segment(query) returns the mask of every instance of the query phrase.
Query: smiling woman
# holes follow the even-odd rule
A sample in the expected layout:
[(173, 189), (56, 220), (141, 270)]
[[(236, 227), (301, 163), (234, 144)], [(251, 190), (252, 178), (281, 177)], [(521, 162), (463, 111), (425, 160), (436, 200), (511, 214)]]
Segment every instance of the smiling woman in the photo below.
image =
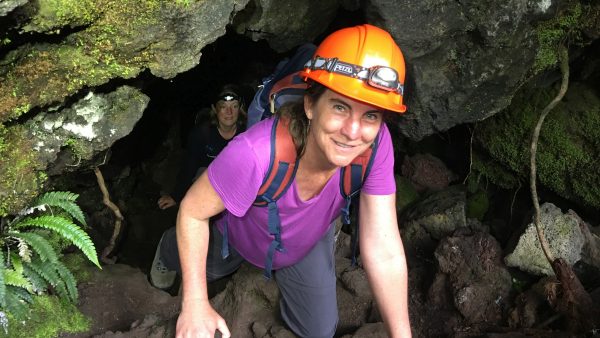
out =
[(234, 85), (229, 84), (222, 87), (211, 106), (210, 117), (210, 123), (204, 123), (191, 129), (188, 139), (188, 149), (180, 166), (175, 187), (171, 193), (162, 195), (157, 202), (160, 209), (167, 209), (179, 203), (199, 173), (204, 170), (229, 142), (234, 136), (244, 131), (245, 119), (246, 114), (244, 108), (242, 98), (236, 93), (237, 89)]
[[(176, 230), (164, 234), (156, 254), (161, 266), (183, 274), (183, 303), (177, 326), (177, 336), (200, 335), (212, 336), (218, 330), (227, 338), (231, 334), (224, 320), (208, 303), (206, 283), (233, 273), (245, 260), (263, 269), (268, 278), (272, 273), (281, 293), (281, 316), (292, 331), (301, 337), (331, 337), (335, 335), (338, 318), (334, 253), (334, 220), (348, 210), (348, 198), (340, 193), (342, 169), (369, 150), (368, 173), (357, 171), (364, 178), (360, 192), (360, 253), (376, 299), (390, 337), (410, 337), (407, 298), (407, 267), (396, 218), (393, 150), (389, 131), (383, 120), (383, 115), (389, 112), (401, 113), (407, 109), (403, 104), (404, 61), (400, 50), (388, 33), (374, 26), (364, 25), (338, 30), (323, 41), (301, 75), (308, 84), (303, 101), (282, 107), (275, 118), (263, 120), (233, 139), (192, 186), (181, 203)], [(298, 154), (291, 180), (275, 200), (266, 198), (268, 208), (255, 203), (269, 170), (275, 143), (279, 143), (279, 125), (285, 129), (287, 124)], [(217, 112), (218, 121), (232, 115), (224, 103)]]

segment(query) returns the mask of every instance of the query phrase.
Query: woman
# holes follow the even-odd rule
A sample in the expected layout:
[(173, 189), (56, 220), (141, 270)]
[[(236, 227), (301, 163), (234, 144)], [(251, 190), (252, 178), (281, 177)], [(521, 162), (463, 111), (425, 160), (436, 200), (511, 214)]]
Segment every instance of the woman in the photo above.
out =
[(171, 207), (180, 202), (196, 177), (206, 168), (234, 136), (244, 131), (244, 123), (240, 116), (245, 117), (246, 114), (240, 96), (236, 94), (237, 90), (233, 85), (225, 85), (219, 92), (215, 103), (211, 105), (210, 116), (210, 123), (203, 123), (202, 125), (194, 127), (190, 133), (187, 143), (188, 148), (178, 174), (175, 187), (172, 193), (161, 196), (158, 200), (158, 207), (163, 210)]
[[(360, 250), (364, 266), (387, 330), (392, 337), (407, 337), (411, 336), (407, 305), (407, 268), (396, 218), (393, 167), (393, 151), (389, 132), (383, 121), (385, 114), (405, 112), (402, 102), (402, 83), (404, 79), (404, 62), (400, 50), (387, 32), (368, 24), (335, 31), (320, 44), (312, 61), (301, 75), (310, 83), (303, 102), (280, 113), (291, 118), (290, 128), (300, 159), (293, 183), (277, 202), (281, 221), (281, 238), (286, 250), (275, 252), (272, 261), (275, 279), (281, 292), (281, 315), (291, 330), (302, 337), (333, 337), (338, 319), (335, 281), (333, 224), (345, 202), (339, 192), (340, 168), (347, 165), (378, 139), (379, 145), (369, 174), (362, 187), (360, 202)], [(207, 294), (207, 278), (211, 279), (214, 263), (213, 247), (218, 246), (221, 233), (226, 229), (228, 242), (234, 250), (227, 259), (242, 259), (264, 269), (269, 245), (273, 240), (267, 228), (268, 209), (252, 205), (269, 165), (270, 135), (273, 118), (260, 122), (231, 142), (193, 185), (183, 200), (178, 215), (176, 236), (183, 281), (182, 308), (177, 325), (177, 337), (212, 337), (217, 329), (227, 338), (230, 333), (224, 320), (210, 305)], [(208, 219), (219, 213), (217, 239), (213, 241)], [(227, 262), (233, 271), (238, 263)], [(160, 250), (173, 250), (165, 245)], [(166, 264), (176, 269), (176, 264)]]

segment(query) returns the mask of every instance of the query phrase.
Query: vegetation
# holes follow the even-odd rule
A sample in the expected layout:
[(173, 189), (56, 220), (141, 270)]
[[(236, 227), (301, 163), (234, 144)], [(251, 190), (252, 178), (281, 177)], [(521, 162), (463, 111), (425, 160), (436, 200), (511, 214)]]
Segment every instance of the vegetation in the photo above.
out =
[[(33, 318), (32, 306), (47, 308), (36, 298), (42, 295), (54, 295), (63, 302), (76, 303), (78, 296), (75, 276), (61, 260), (61, 250), (71, 244), (79, 248), (89, 261), (100, 267), (94, 244), (86, 233), (74, 221), (86, 226), (84, 215), (75, 202), (78, 195), (68, 192), (49, 192), (38, 197), (30, 207), (23, 210), (11, 220), (2, 217), (0, 232), (0, 297), (0, 318), (9, 319), (1, 323), (6, 331), (9, 322), (27, 322)], [(65, 308), (62, 304), (57, 307)]]
[(9, 128), (0, 124), (0, 163), (0, 217), (16, 213), (32, 199), (36, 196), (37, 192), (42, 186), (46, 179), (45, 172), (39, 171), (41, 166), (38, 162), (36, 154), (32, 151), (33, 145), (23, 126), (16, 125)]
[[(567, 94), (568, 104), (560, 103), (546, 120), (541, 130), (537, 155), (538, 176), (541, 184), (567, 199), (595, 208), (600, 207), (600, 179), (596, 169), (599, 164), (600, 134), (600, 102), (590, 89), (575, 83)], [(537, 90), (524, 90), (516, 95), (510, 107), (504, 112), (496, 115), (480, 123), (475, 137), (483, 149), (474, 155), (473, 170), (481, 174), (492, 183), (507, 189), (514, 189), (524, 185), (528, 181), (530, 164), (529, 153), (531, 134), (537, 120), (538, 111), (554, 96), (556, 89)]]

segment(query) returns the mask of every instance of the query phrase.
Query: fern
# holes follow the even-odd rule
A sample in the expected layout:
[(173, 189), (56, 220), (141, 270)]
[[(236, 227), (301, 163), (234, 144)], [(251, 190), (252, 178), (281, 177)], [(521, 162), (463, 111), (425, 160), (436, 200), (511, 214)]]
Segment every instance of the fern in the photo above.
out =
[(6, 304), (5, 309), (11, 314), (18, 320), (25, 320), (28, 316), (28, 299), (23, 292), (23, 289), (7, 286), (6, 299)]
[(17, 245), (19, 256), (23, 258), (24, 261), (29, 262), (30, 262), (32, 253), (29, 247), (25, 241), (19, 238), (17, 238), (18, 243)]
[(24, 265), (23, 275), (27, 278), (28, 278), (31, 283), (33, 287), (33, 291), (38, 294), (42, 293), (43, 292), (48, 289), (49, 285), (48, 283), (41, 275), (28, 265)]
[(71, 241), (76, 246), (81, 249), (88, 259), (97, 266), (100, 267), (94, 245), (87, 233), (73, 223), (66, 219), (61, 217), (47, 215), (45, 216), (41, 216), (34, 218), (29, 218), (25, 219), (14, 226), (15, 229), (18, 229), (31, 226), (39, 227), (55, 231), (65, 238)]
[(12, 269), (6, 269), (4, 272), (4, 279), (5, 285), (9, 286), (7, 285), (18, 287), (25, 289), (29, 292), (33, 293), (33, 288), (29, 280), (20, 273)]
[(76, 282), (75, 278), (65, 265), (60, 262), (56, 262), (55, 265), (56, 270), (63, 281), (68, 295), (70, 300), (74, 303), (76, 303), (78, 298), (77, 282)]
[(37, 259), (30, 262), (30, 267), (36, 272), (53, 287), (57, 287), (61, 282), (60, 277), (52, 265), (41, 262), (42, 261)]
[(91, 262), (100, 267), (94, 244), (88, 235), (74, 221), (86, 226), (84, 214), (75, 202), (79, 195), (73, 193), (57, 191), (44, 194), (38, 197), (31, 206), (23, 210), (10, 221), (2, 223), (0, 227), (0, 326), (7, 330), (5, 323), (8, 314), (18, 321), (26, 321), (30, 304), (37, 295), (54, 292), (60, 298), (75, 303), (78, 298), (77, 282), (73, 274), (60, 259), (62, 250), (68, 245), (72, 244), (79, 248)]
[[(38, 254), (40, 258), (44, 261), (48, 260), (53, 263), (58, 261), (58, 257), (54, 249), (47, 240), (43, 237), (33, 232), (26, 233), (12, 232), (8, 233), (9, 236), (16, 238), (21, 241), (28, 244), (30, 248), (34, 250)], [(30, 255), (28, 260), (31, 261)], [(21, 257), (21, 253), (19, 250), (19, 254)]]
[(55, 192), (49, 192), (41, 196), (36, 199), (33, 205), (33, 209), (43, 208), (43, 206), (50, 206), (59, 207), (64, 210), (75, 219), (79, 222), (85, 226), (86, 225), (85, 218), (83, 213), (77, 204), (75, 204), (75, 201), (78, 197), (78, 195), (70, 192), (57, 191)]

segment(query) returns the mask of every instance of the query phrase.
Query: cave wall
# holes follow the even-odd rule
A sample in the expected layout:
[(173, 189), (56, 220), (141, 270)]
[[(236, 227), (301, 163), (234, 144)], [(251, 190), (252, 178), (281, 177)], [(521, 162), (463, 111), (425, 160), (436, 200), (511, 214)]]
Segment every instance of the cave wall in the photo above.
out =
[[(139, 92), (132, 96), (143, 97), (141, 82), (157, 79), (172, 79), (195, 68), (202, 61), (202, 49), (212, 44), (229, 29), (257, 41), (266, 41), (275, 52), (288, 52), (301, 43), (320, 39), (327, 30), (336, 14), (342, 10), (359, 12), (364, 21), (387, 28), (403, 50), (407, 63), (406, 99), (409, 110), (399, 124), (403, 136), (416, 140), (464, 124), (483, 120), (505, 109), (519, 89), (534, 77), (552, 70), (557, 60), (551, 49), (563, 38), (577, 37), (577, 42), (570, 47), (575, 54), (598, 38), (600, 5), (596, 2), (552, 0), (535, 1), (513, 0), (500, 3), (493, 1), (402, 1), (380, 0), (355, 1), (231, 0), (224, 1), (184, 0), (169, 1), (61, 0), (38, 0), (34, 1), (3, 1), (0, 10), (0, 170), (0, 215), (15, 212), (44, 185), (48, 167), (54, 168), (51, 174), (60, 174), (61, 169), (93, 166), (94, 156), (109, 148), (117, 139), (112, 139), (99, 147), (80, 133), (72, 132), (88, 127), (97, 132), (108, 114), (94, 115), (92, 122), (82, 116), (57, 125), (52, 149), (72, 149), (71, 153), (86, 154), (73, 165), (55, 165), (47, 150), (39, 147), (43, 140), (28, 130), (34, 121), (66, 121), (76, 105), (91, 93), (107, 95), (126, 83)], [(129, 130), (147, 105), (138, 105), (131, 109), (122, 109), (124, 115), (136, 111), (122, 130)], [(548, 26), (543, 24), (556, 19), (557, 24)]]

